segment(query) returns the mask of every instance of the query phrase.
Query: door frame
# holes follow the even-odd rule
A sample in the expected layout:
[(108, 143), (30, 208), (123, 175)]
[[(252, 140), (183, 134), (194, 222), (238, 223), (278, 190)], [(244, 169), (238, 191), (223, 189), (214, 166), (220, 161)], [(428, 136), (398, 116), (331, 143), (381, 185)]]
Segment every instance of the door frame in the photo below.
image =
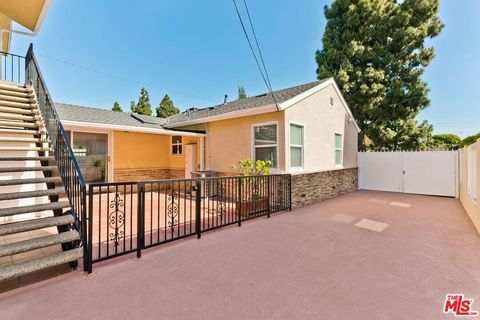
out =
[(187, 177), (187, 165), (186, 165), (188, 157), (187, 154), (187, 149), (192, 149), (193, 156), (192, 157), (194, 161), (193, 162), (193, 170), (189, 173), (196, 171), (197, 165), (197, 144), (195, 143), (188, 143), (190, 144), (185, 144), (183, 145), (185, 149), (184, 157), (185, 177), (185, 178), (189, 179), (192, 177)]
[(89, 128), (88, 129), (81, 127), (67, 125), (63, 128), (67, 131), (70, 131), (70, 135), (69, 139), (73, 149), (74, 136), (74, 132), (86, 133), (107, 134), (107, 155), (108, 169), (106, 173), (107, 177), (107, 182), (114, 182), (114, 156), (113, 158), (114, 150), (114, 135), (112, 130), (101, 129)]

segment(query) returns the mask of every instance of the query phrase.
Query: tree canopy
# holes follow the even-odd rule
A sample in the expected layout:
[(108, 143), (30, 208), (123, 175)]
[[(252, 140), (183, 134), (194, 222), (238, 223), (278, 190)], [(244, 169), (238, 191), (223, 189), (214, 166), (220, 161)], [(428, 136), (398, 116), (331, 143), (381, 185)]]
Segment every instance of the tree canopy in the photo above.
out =
[(432, 136), (432, 142), (433, 146), (431, 146), (435, 149), (457, 149), (460, 145), (462, 143), (462, 139), (458, 135), (452, 134), (437, 134)]
[(174, 106), (173, 102), (167, 94), (166, 94), (162, 100), (161, 101), (159, 105), (156, 109), (156, 116), (162, 118), (166, 118), (173, 115), (180, 113), (180, 109)]
[(426, 46), (425, 40), (439, 35), (443, 26), (438, 16), (439, 8), (439, 0), (335, 0), (331, 5), (324, 8), (324, 13), (327, 19), (322, 48), (316, 52), (317, 72), (318, 78), (334, 77), (342, 91), (362, 131), (359, 137), (359, 148), (364, 149), (364, 134), (372, 141), (371, 149), (426, 149), (431, 140), (432, 126), (426, 121), (419, 124), (415, 119), (418, 113), (429, 105), (427, 84), (420, 78), (434, 56), (434, 48)]
[(145, 88), (141, 88), (140, 95), (136, 104), (132, 101), (131, 104), (131, 111), (138, 114), (150, 116), (152, 115), (152, 111), (148, 92)]
[(238, 99), (243, 99), (247, 98), (246, 90), (245, 89), (243, 85), (238, 87)]
[(480, 132), (474, 135), (468, 136), (462, 140), (462, 141), (459, 146), (462, 147), (467, 146), (474, 143), (479, 139), (480, 139)]
[(113, 107), (112, 106), (112, 111), (120, 112), (124, 112), (123, 111), (118, 101), (115, 101)]

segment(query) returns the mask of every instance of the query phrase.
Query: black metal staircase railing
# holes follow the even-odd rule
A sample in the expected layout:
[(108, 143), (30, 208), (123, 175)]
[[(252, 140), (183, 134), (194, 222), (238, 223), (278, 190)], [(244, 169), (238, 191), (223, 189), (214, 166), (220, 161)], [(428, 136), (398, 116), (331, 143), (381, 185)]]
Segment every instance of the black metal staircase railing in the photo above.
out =
[(38, 105), (45, 123), (46, 131), (52, 144), (54, 157), (71, 207), (70, 212), (75, 219), (74, 225), (76, 229), (80, 234), (84, 252), (84, 269), (88, 262), (88, 247), (86, 243), (87, 206), (86, 197), (86, 184), (66, 133), (61, 122), (53, 101), (49, 93), (33, 51), (33, 46), (30, 45), (25, 58), (25, 84), (33, 86), (36, 96)]

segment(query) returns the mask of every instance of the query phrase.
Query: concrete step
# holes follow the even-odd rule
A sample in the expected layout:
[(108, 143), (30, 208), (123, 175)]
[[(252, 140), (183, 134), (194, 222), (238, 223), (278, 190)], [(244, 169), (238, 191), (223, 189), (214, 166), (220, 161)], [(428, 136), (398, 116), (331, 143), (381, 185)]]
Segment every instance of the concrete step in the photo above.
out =
[(0, 136), (0, 142), (29, 142), (42, 143), (46, 143), (50, 141), (46, 138), (38, 138), (30, 137), (26, 138), (18, 137), (10, 137)]
[(58, 202), (46, 203), (42, 204), (38, 204), (25, 206), (21, 206), (6, 208), (0, 208), (0, 217), (4, 217), (16, 215), (20, 214), (24, 214), (37, 212), (49, 210), (57, 210), (66, 208), (70, 207), (69, 201), (60, 201)]
[(54, 156), (35, 156), (27, 157), (15, 156), (13, 157), (0, 157), (0, 161), (36, 161), (34, 160), (43, 161), (55, 161), (55, 160)]
[(10, 94), (13, 92), (9, 91), (5, 92), (4, 90), (0, 90), (0, 100), (7, 101), (17, 102), (21, 103), (25, 103), (30, 104), (35, 102), (35, 99), (34, 101), (33, 96), (30, 96), (27, 94), (20, 96)]
[(9, 200), (21, 199), (26, 198), (30, 198), (46, 196), (60, 196), (65, 194), (65, 189), (62, 187), (58, 187), (58, 188), (43, 190), (28, 191), (20, 192), (6, 193), (0, 194), (0, 201)]
[(0, 119), (3, 120), (15, 120), (29, 122), (34, 122), (40, 119), (30, 115), (15, 114), (11, 113), (0, 113)]
[(0, 120), (0, 127), (5, 127), (24, 128), (37, 128), (41, 126), (37, 123), (29, 122), (22, 122), (6, 121)]
[(0, 186), (8, 186), (15, 185), (30, 184), (51, 183), (61, 183), (62, 181), (60, 177), (47, 177), (43, 178), (38, 178), (20, 179), (0, 180)]
[(27, 88), (24, 84), (15, 83), (11, 82), (7, 82), (1, 81), (0, 84), (0, 89), (9, 91), (20, 92), (32, 92), (32, 88), (30, 87)]
[(0, 167), (0, 173), (13, 172), (22, 172), (41, 171), (55, 171), (59, 169), (55, 166), (39, 166), (37, 167)]
[(59, 253), (27, 261), (9, 266), (4, 267), (0, 267), (0, 282), (19, 277), (38, 271), (43, 270), (48, 268), (78, 260), (83, 257), (83, 248), (77, 248), (75, 249), (69, 250)]
[(49, 151), (53, 151), (53, 149), (49, 147), (19, 147), (11, 146), (13, 147), (7, 146), (0, 146), (0, 151), (38, 151), (42, 152)]
[(9, 107), (14, 107), (18, 108), (31, 109), (36, 108), (36, 104), (32, 103), (27, 103), (17, 102), (5, 100), (0, 100), (0, 106)]
[(33, 99), (33, 92), (22, 92), (7, 90), (0, 88), (0, 95), (2, 95), (12, 97), (29, 98)]
[(35, 115), (40, 113), (36, 110), (32, 109), (33, 110), (20, 108), (8, 107), (4, 107), (0, 106), (0, 112), (5, 113), (19, 114), (28, 115)]
[(5, 224), (0, 225), (0, 236), (3, 236), (13, 234), (41, 229), (50, 227), (73, 224), (74, 218), (71, 214), (66, 214), (66, 215), (54, 217), (43, 218), (17, 222)]
[(17, 254), (37, 249), (59, 244), (67, 243), (75, 241), (80, 240), (80, 235), (75, 229), (70, 231), (64, 232), (58, 234), (21, 241), (3, 245), (0, 245), (0, 257)]
[(21, 134), (38, 135), (45, 134), (45, 131), (35, 130), (26, 130), (22, 128), (10, 128), (8, 129), (0, 128), (0, 134)]

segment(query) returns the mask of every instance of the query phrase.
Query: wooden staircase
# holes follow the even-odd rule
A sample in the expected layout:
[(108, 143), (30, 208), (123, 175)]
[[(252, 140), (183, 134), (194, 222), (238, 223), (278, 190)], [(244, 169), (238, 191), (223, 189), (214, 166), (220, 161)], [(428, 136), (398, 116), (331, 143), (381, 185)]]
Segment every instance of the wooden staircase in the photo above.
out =
[[(54, 158), (51, 154), (52, 150), (36, 100), (35, 93), (31, 87), (14, 83), (0, 82), (0, 258), (27, 252), (55, 245), (61, 245), (62, 249), (55, 253), (10, 265), (0, 266), (0, 282), (26, 275), (30, 273), (70, 262), (73, 267), (83, 255), (83, 249), (78, 247), (80, 236), (73, 226), (74, 218), (69, 212), (70, 206)], [(39, 233), (34, 231), (56, 226), (58, 233), (39, 236), (32, 236)], [(22, 240), (14, 241), (15, 237)]]

